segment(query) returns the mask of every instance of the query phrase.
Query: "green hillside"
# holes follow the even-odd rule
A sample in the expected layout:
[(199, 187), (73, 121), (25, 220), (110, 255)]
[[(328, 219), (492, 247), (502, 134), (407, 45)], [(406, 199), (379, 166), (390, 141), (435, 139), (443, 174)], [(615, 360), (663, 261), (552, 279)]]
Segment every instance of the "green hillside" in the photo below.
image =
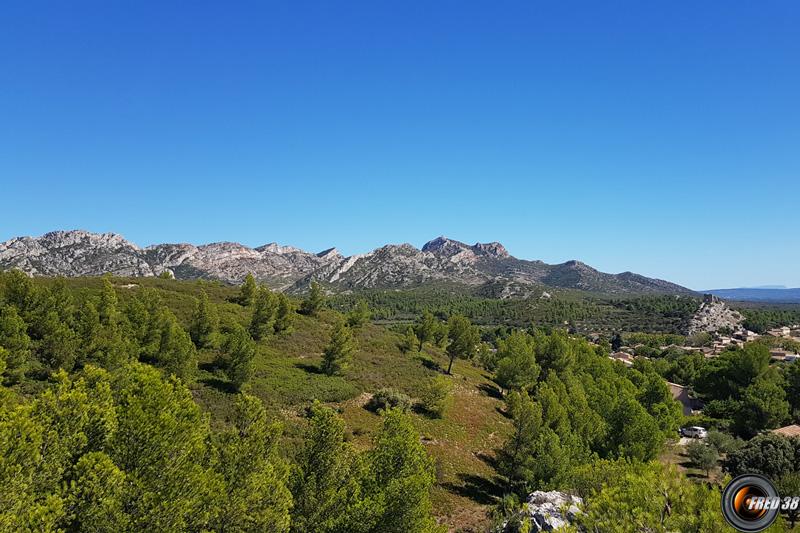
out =
[[(381, 426), (381, 415), (365, 407), (369, 396), (380, 389), (391, 388), (416, 400), (423, 394), (426, 386), (447, 364), (442, 349), (427, 344), (421, 352), (403, 354), (399, 348), (401, 335), (383, 327), (368, 323), (354, 331), (359, 347), (349, 369), (342, 376), (327, 376), (318, 369), (333, 325), (342, 316), (333, 310), (324, 310), (317, 316), (296, 315), (291, 332), (272, 336), (258, 343), (251, 377), (241, 390), (262, 400), (271, 416), (283, 424), (284, 453), (290, 457), (308, 424), (306, 411), (316, 399), (335, 409), (346, 423), (346, 437), (357, 449), (368, 450)], [(487, 522), (485, 505), (489, 497), (478, 497), (469, 482), (476, 476), (490, 478), (495, 474), (484, 457), (503, 442), (509, 424), (501, 412), (503, 402), (493, 393), (489, 373), (460, 359), (454, 366), (452, 404), (458, 406), (441, 419), (418, 413), (410, 415), (426, 449), (435, 462), (436, 485), (432, 494), (436, 517), (448, 525), (469, 525), (477, 530)], [(250, 309), (237, 303), (238, 289), (212, 282), (178, 282), (171, 279), (112, 279), (122, 309), (148, 289), (152, 290), (175, 315), (184, 328), (189, 329), (197, 298), (203, 290), (218, 310), (222, 324), (231, 321), (246, 325), (250, 318)], [(222, 431), (230, 426), (239, 395), (219, 364), (219, 349), (197, 349), (197, 371), (184, 380), (197, 404), (209, 414), (212, 429)], [(76, 279), (37, 279), (34, 286), (43, 290), (63, 285), (70, 292), (76, 309), (101, 292), (103, 280), (99, 278)], [(32, 356), (25, 377), (9, 389), (21, 398), (30, 397), (52, 386), (40, 363)]]
[[(557, 327), (615, 316), (680, 318), (694, 303), (682, 299), (586, 300), (572, 294), (561, 303), (493, 300), (441, 292), (339, 296), (327, 302), (321, 291), (295, 300), (249, 283), (241, 289), (216, 282), (113, 278), (33, 279), (16, 272), (0, 274), (0, 400), (0, 484), (10, 487), (0, 498), (0, 530), (187, 531), (487, 531), (493, 524), (516, 519), (522, 497), (537, 489), (572, 491), (586, 498), (585, 527), (599, 527), (612, 511), (605, 500), (619, 488), (601, 480), (654, 481), (652, 500), (641, 509), (644, 522), (657, 519), (659, 497), (676, 498), (684, 517), (670, 522), (671, 529), (704, 531), (701, 522), (718, 527), (719, 488), (697, 485), (657, 461), (684, 421), (656, 364), (628, 368), (607, 358), (607, 349)], [(497, 319), (517, 311), (521, 313), (508, 323)]]

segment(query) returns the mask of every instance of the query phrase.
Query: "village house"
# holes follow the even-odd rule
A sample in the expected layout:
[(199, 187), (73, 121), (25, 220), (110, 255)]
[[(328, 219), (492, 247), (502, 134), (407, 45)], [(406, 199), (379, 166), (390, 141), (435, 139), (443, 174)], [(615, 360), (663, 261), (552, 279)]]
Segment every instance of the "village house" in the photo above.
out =
[(706, 348), (702, 347), (688, 346), (681, 346), (680, 349), (688, 353), (703, 353)]
[(748, 330), (742, 329), (737, 331), (733, 334), (733, 338), (737, 339), (744, 342), (749, 342), (757, 339), (760, 336), (755, 332)]
[(786, 326), (781, 326), (769, 330), (768, 333), (769, 335), (777, 337), (791, 337), (791, 331), (790, 327)]
[(800, 356), (797, 354), (788, 350), (779, 348), (774, 348), (770, 350), (770, 355), (773, 360), (779, 361), (792, 362), (800, 358)]
[(702, 409), (701, 403), (697, 400), (691, 397), (688, 388), (678, 384), (670, 382), (668, 382), (668, 385), (673, 398), (674, 399), (681, 403), (684, 416), (689, 416)]
[(632, 366), (634, 357), (630, 354), (626, 352), (620, 351), (612, 353), (609, 357), (610, 359), (622, 362), (624, 364), (627, 366)]

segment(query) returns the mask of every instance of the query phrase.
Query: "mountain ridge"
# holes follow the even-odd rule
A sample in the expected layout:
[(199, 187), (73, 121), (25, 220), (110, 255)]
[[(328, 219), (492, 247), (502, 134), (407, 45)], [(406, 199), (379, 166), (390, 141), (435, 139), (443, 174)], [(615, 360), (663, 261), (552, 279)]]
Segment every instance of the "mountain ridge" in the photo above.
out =
[(800, 288), (786, 287), (781, 288), (759, 287), (744, 287), (740, 288), (716, 289), (711, 289), (704, 292), (729, 300), (755, 302), (786, 303), (800, 303)]
[(323, 282), (333, 290), (349, 291), (367, 288), (397, 289), (414, 287), (433, 282), (453, 282), (474, 287), (490, 284), (509, 287), (503, 294), (517, 295), (539, 286), (619, 294), (659, 293), (688, 294), (694, 292), (673, 283), (628, 272), (617, 274), (603, 273), (577, 260), (552, 265), (539, 261), (513, 258), (500, 242), (468, 244), (441, 236), (429, 241), (419, 248), (407, 243), (385, 245), (368, 252), (345, 257), (332, 247), (315, 253), (273, 242), (254, 248), (234, 242), (221, 242), (196, 245), (185, 243), (161, 243), (142, 248), (118, 234), (71, 230), (50, 232), (38, 237), (18, 237), (0, 243), (0, 270), (18, 268), (32, 275), (53, 276), (90, 276), (108, 273), (130, 277), (156, 276), (168, 271), (179, 279), (216, 279), (229, 283), (240, 283), (249, 271), (258, 279), (281, 291), (302, 292), (312, 280)]

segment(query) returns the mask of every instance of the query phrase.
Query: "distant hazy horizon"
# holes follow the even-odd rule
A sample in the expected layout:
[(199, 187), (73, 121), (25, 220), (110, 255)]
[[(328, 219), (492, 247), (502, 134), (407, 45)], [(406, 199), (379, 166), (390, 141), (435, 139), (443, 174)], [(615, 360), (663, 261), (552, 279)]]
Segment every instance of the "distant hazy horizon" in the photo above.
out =
[(555, 263), (578, 259), (604, 272), (631, 271), (698, 289), (777, 284), (800, 287), (800, 223), (795, 215), (800, 179), (800, 39), (800, 4), (787, 2), (675, 4), (615, 3), (513, 3), (504, 5), (359, 2), (310, 6), (282, 3), (196, 5), (144, 2), (125, 4), (90, 2), (8, 3), (0, 11), (0, 112), (1, 240), (66, 228), (119, 233), (135, 243), (237, 241), (252, 247), (273, 241), (315, 251), (335, 246), (348, 256), (389, 243), (409, 242), (417, 246), (441, 234), (466, 242), (500, 241), (517, 257)]

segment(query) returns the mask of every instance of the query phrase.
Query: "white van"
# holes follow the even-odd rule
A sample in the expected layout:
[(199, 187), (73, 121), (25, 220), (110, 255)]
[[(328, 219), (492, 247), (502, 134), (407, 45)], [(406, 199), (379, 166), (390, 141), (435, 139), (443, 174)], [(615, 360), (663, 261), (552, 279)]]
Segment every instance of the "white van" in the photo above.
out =
[(707, 432), (705, 428), (698, 426), (693, 426), (691, 427), (687, 427), (682, 429), (682, 433), (684, 437), (693, 438), (703, 439), (707, 437)]

